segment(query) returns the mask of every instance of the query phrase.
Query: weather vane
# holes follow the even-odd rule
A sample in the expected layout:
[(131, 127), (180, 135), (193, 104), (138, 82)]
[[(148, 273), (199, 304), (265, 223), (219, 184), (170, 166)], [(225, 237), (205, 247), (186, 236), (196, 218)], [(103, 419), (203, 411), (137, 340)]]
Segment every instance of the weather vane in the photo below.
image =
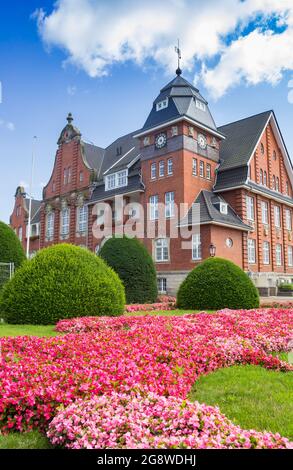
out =
[(177, 76), (178, 75), (181, 75), (182, 71), (180, 67), (180, 61), (182, 57), (181, 54), (180, 43), (178, 38), (178, 43), (176, 47), (175, 45), (175, 51), (178, 57), (178, 67), (176, 71)]

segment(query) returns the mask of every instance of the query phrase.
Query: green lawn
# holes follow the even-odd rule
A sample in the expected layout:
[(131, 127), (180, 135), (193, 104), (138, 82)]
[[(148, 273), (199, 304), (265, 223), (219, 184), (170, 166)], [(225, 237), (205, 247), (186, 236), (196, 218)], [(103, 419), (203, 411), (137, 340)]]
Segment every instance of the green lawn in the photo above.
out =
[(54, 330), (54, 326), (48, 325), (50, 326), (36, 325), (18, 325), (4, 324), (0, 324), (0, 337), (9, 336), (22, 336), (26, 335), (33, 336), (56, 336), (58, 333)]
[(36, 431), (31, 432), (19, 434), (13, 433), (6, 435), (0, 436), (0, 449), (47, 449), (52, 448), (47, 438)]
[(202, 377), (196, 382), (190, 394), (190, 399), (211, 405), (218, 405), (221, 411), (235, 423), (246, 429), (255, 429), (261, 431), (265, 430), (275, 432), (279, 432), (280, 434), (293, 440), (293, 373), (286, 373), (268, 370), (259, 366), (232, 366), (234, 367), (220, 369), (212, 373)]

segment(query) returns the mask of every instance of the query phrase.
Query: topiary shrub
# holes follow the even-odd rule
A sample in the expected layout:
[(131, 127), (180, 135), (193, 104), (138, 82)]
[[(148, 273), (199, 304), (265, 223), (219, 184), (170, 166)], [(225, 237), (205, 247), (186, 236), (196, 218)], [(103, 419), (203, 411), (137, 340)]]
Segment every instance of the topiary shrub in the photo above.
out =
[(146, 248), (138, 239), (125, 237), (114, 237), (106, 241), (100, 252), (100, 256), (116, 271), (123, 283), (125, 288), (127, 303), (151, 303), (156, 301), (158, 293), (157, 286), (156, 272), (153, 260)]
[(16, 234), (14, 232), (8, 225), (0, 221), (0, 262), (5, 263), (14, 263), (15, 267), (19, 267), (26, 258), (22, 245)]
[(124, 313), (125, 299), (124, 288), (117, 274), (100, 259), (86, 249), (66, 244), (61, 244), (40, 250), (33, 259), (25, 262), (16, 272), (13, 278), (3, 287), (0, 303), (0, 313), (8, 323), (19, 324), (55, 324), (59, 319), (87, 316), (99, 316), (103, 315), (116, 316)]
[(194, 309), (203, 309), (216, 310), (224, 308), (239, 309), (250, 309), (259, 307), (259, 294), (257, 289), (251, 280), (242, 269), (230, 261), (220, 258), (209, 258), (192, 270), (180, 286), (177, 297), (177, 304), (179, 308)]

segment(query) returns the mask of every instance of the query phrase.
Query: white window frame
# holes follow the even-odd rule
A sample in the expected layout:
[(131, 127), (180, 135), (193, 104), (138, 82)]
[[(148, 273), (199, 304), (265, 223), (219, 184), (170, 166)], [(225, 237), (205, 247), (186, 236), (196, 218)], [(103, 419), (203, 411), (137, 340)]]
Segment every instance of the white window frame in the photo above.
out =
[(159, 215), (158, 204), (158, 195), (152, 195), (154, 196), (150, 196), (149, 200), (150, 216), (150, 220), (158, 220)]
[(265, 265), (269, 265), (270, 263), (270, 243), (268, 241), (264, 241), (263, 244), (263, 264)]
[(224, 202), (220, 202), (220, 213), (224, 215), (227, 215), (228, 213), (228, 204)]
[(156, 103), (156, 111), (160, 111), (168, 107), (168, 98), (164, 98), (166, 99), (159, 101), (161, 102)]
[(164, 177), (165, 175), (165, 163), (162, 159), (159, 163), (159, 177)]
[(169, 261), (169, 242), (167, 238), (159, 238), (155, 240), (155, 247), (154, 245), (155, 253), (155, 261), (158, 262), (165, 262)]
[(157, 278), (158, 292), (160, 294), (166, 294), (167, 292), (167, 278), (162, 277), (158, 277), (160, 278)]
[(49, 212), (46, 217), (46, 238), (49, 240), (53, 239), (54, 235), (55, 213), (54, 215), (54, 212)]
[(276, 266), (282, 266), (282, 245), (280, 244), (276, 244), (276, 250), (275, 248), (276, 256)]
[(196, 261), (202, 259), (201, 244), (201, 238), (200, 233), (197, 233), (192, 235), (192, 260)]
[(274, 217), (275, 227), (280, 228), (281, 228), (281, 210), (280, 206), (274, 206)]
[(172, 192), (169, 192), (165, 193), (165, 216), (166, 218), (170, 218), (174, 217), (175, 213), (175, 194), (172, 190)]
[(168, 176), (173, 175), (173, 159), (171, 158), (170, 157), (167, 161), (167, 174), (170, 175)]
[(125, 169), (118, 172), (110, 174), (105, 177), (105, 190), (107, 191), (118, 188), (122, 187), (126, 187), (128, 184), (128, 169)]
[(286, 229), (289, 231), (293, 230), (292, 229), (292, 214), (290, 210), (291, 209), (286, 209), (285, 211), (286, 225)]
[(293, 266), (293, 246), (288, 246), (288, 266), (291, 267)]
[(207, 163), (206, 166), (206, 178), (209, 180), (211, 180), (211, 165)]
[(261, 201), (261, 207), (262, 219), (262, 223), (265, 225), (269, 225), (268, 205), (269, 204), (265, 201)]
[(86, 205), (84, 205), (77, 208), (77, 212), (78, 228), (78, 232), (81, 233), (86, 233), (88, 228), (88, 206)]
[(254, 198), (250, 196), (246, 196), (246, 204), (247, 220), (252, 221), (256, 220), (255, 219), (254, 201)]
[(151, 166), (151, 179), (156, 179), (157, 171), (157, 165), (156, 163), (152, 163)]
[(199, 168), (199, 176), (203, 178), (204, 178), (204, 162), (202, 161), (200, 161)]
[(204, 103), (201, 101), (197, 99), (196, 98), (196, 102), (195, 103), (197, 108), (200, 109), (200, 110), (205, 112), (206, 111), (206, 107), (205, 103)]
[(198, 174), (198, 162), (196, 158), (193, 158), (192, 165), (192, 174), (193, 176), (197, 176)]
[(21, 225), (18, 229), (18, 237), (21, 242), (22, 242), (23, 236), (23, 230)]
[(61, 234), (62, 236), (66, 236), (69, 235), (70, 225), (70, 210), (67, 206), (66, 208), (62, 209), (60, 214), (61, 218)]
[(251, 264), (255, 264), (256, 262), (256, 243), (254, 239), (248, 239), (247, 242), (248, 259), (248, 263)]

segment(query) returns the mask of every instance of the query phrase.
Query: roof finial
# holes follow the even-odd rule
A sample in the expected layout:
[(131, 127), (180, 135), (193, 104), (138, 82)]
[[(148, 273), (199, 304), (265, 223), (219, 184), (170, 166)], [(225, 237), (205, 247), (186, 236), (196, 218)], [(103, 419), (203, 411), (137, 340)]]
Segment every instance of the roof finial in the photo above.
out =
[(71, 125), (73, 120), (73, 117), (71, 111), (69, 114), (68, 112), (67, 120), (69, 125)]
[(178, 59), (178, 67), (176, 71), (177, 76), (180, 76), (182, 73), (182, 71), (180, 67), (180, 61), (182, 57), (181, 55), (180, 42), (178, 38), (178, 44), (179, 45), (175, 46), (175, 52), (177, 53)]

